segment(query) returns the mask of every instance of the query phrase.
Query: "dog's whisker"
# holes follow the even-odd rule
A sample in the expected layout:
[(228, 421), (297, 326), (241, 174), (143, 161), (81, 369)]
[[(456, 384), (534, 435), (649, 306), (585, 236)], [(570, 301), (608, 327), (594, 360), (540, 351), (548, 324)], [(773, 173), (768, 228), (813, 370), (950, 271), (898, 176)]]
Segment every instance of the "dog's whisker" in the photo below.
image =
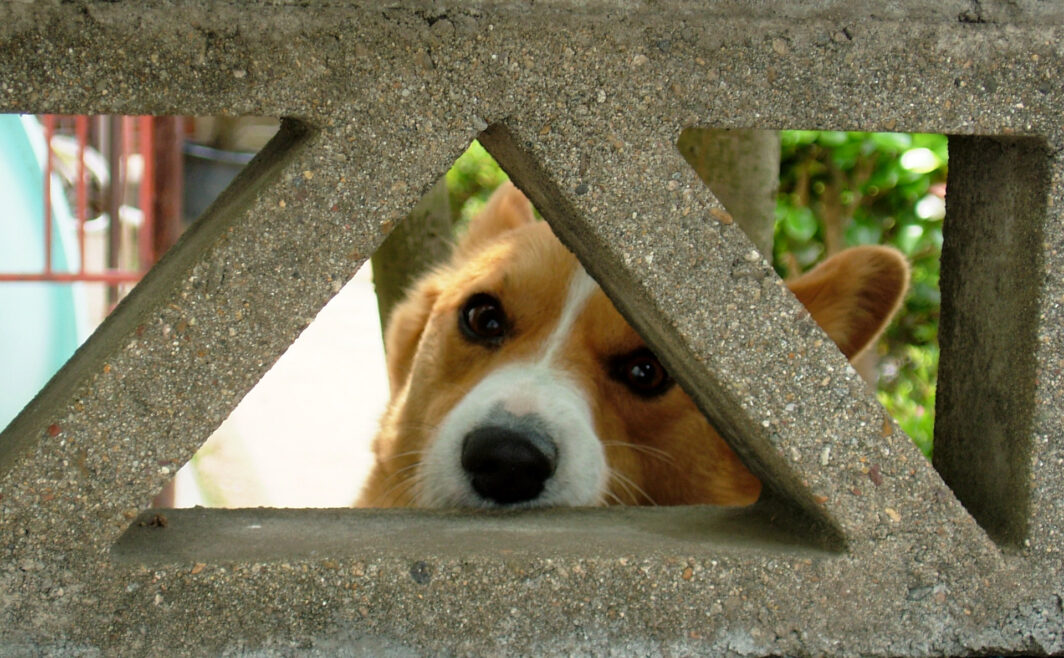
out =
[(423, 507), (424, 503), (424, 494), (423, 489), (425, 480), (424, 471), (417, 471), (411, 479), (410, 477), (411, 487), (406, 491), (411, 492), (410, 495), (411, 500), (418, 501)]
[[(627, 483), (619, 477), (617, 473), (612, 469), (610, 469), (609, 476), (609, 480), (611, 483), (615, 483), (620, 490), (620, 492), (634, 499), (636, 499)], [(617, 500), (620, 505), (625, 504), (620, 496), (612, 491), (611, 489), (607, 489), (607, 493)]]
[(412, 470), (417, 469), (421, 465), (420, 461), (408, 465), (394, 472), (393, 474), (389, 476), (389, 479), (402, 476), (405, 480), (406, 476), (405, 474)]
[(614, 446), (625, 447), (658, 459), (665, 463), (672, 465), (676, 464), (674, 457), (666, 451), (656, 448), (631, 442), (619, 441), (604, 441), (602, 446), (607, 447)]
[(398, 481), (374, 498), (370, 507), (378, 507), (389, 502), (393, 503), (407, 493), (416, 481), (416, 477), (407, 477)]
[(625, 475), (614, 469), (610, 469), (610, 475), (611, 479), (616, 478), (618, 482), (622, 484), (630, 494), (633, 490), (639, 494), (653, 506), (657, 506), (656, 502), (646, 491)]
[(412, 456), (417, 457), (419, 461), (423, 456), (425, 451), (422, 448), (417, 450), (414, 450), (402, 452), (392, 455), (380, 460), (381, 465), (386, 464), (399, 459)]
[(421, 484), (422, 479), (416, 472), (413, 476), (408, 478), (402, 483), (407, 485), (398, 491), (394, 495), (405, 497), (411, 500), (417, 500), (419, 496), (418, 490)]
[[(383, 484), (388, 487), (371, 501), (370, 507), (378, 506), (387, 501), (391, 497), (396, 498), (408, 491), (406, 490), (398, 490), (404, 485), (410, 483), (418, 478), (418, 474), (415, 470), (421, 465), (421, 461), (417, 461), (398, 470), (388, 475)], [(409, 475), (411, 471), (414, 471), (413, 476)]]
[(418, 461), (403, 467), (389, 474), (388, 474), (383, 483), (386, 485), (398, 478), (403, 480), (403, 474), (412, 469), (417, 468), (421, 463)]
[(433, 433), (438, 429), (438, 424), (413, 421), (403, 421), (401, 428), (403, 432), (410, 432), (414, 430), (422, 433), (429, 434)]

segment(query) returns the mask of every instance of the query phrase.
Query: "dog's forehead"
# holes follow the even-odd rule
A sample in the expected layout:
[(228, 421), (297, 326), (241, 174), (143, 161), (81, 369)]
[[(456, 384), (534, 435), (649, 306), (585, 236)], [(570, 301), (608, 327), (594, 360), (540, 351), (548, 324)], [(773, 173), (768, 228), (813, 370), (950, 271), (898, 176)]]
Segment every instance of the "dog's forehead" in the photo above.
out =
[(567, 282), (580, 267), (576, 257), (557, 239), (546, 222), (538, 222), (510, 232), (509, 238), (514, 246), (512, 253), (512, 265), (516, 273), (526, 276), (533, 276), (557, 278), (561, 282)]
[(575, 257), (559, 242), (545, 222), (538, 222), (508, 232), (491, 242), (484, 245), (457, 264), (453, 283), (464, 295), (477, 289), (507, 297), (510, 303), (544, 303), (544, 299), (557, 299), (564, 296), (564, 291), (579, 265)]

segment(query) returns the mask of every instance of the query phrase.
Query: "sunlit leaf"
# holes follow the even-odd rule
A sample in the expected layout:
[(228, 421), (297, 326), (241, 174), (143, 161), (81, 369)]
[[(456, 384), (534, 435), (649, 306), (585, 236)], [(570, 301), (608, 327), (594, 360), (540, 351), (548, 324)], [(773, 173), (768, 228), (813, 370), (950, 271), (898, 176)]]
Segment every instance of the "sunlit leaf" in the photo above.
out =
[(783, 218), (784, 229), (789, 237), (795, 240), (803, 242), (807, 241), (813, 237), (816, 233), (818, 226), (816, 218), (811, 210), (807, 207), (797, 207), (790, 210)]
[(901, 155), (900, 162), (901, 166), (909, 171), (922, 174), (931, 172), (937, 169), (941, 166), (942, 162), (936, 153), (929, 148), (922, 147), (907, 150)]
[(945, 216), (945, 200), (936, 195), (932, 194), (925, 195), (916, 205), (915, 210), (916, 214), (923, 219), (932, 220), (942, 220)]

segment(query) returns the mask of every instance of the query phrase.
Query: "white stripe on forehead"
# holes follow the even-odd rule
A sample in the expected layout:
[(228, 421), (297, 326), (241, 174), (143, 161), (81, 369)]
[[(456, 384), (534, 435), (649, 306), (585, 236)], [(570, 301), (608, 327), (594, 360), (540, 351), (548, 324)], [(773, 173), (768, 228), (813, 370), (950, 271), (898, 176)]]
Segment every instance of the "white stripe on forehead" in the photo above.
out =
[(567, 295), (557, 326), (545, 342), (543, 351), (538, 361), (539, 365), (549, 365), (559, 350), (566, 342), (578, 317), (583, 310), (592, 294), (598, 287), (596, 283), (586, 272), (583, 267), (578, 264), (575, 269), (569, 284)]

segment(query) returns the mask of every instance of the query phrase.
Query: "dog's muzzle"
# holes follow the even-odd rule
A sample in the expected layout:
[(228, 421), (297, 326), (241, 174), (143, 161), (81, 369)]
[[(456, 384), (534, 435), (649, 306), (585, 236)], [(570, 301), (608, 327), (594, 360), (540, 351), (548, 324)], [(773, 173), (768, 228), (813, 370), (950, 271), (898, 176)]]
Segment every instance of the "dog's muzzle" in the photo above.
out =
[(554, 474), (557, 465), (558, 451), (554, 442), (528, 417), (510, 417), (514, 422), (494, 423), (473, 428), (463, 439), (461, 450), (461, 464), (477, 495), (501, 505), (514, 504), (535, 500), (542, 492), (548, 479)]
[(552, 506), (581, 506), (601, 504), (608, 472), (602, 443), (594, 429), (594, 420), (582, 390), (573, 384), (566, 372), (534, 364), (517, 364), (495, 370), (473, 387), (441, 421), (423, 457), (417, 499), (424, 507), (521, 508)]

